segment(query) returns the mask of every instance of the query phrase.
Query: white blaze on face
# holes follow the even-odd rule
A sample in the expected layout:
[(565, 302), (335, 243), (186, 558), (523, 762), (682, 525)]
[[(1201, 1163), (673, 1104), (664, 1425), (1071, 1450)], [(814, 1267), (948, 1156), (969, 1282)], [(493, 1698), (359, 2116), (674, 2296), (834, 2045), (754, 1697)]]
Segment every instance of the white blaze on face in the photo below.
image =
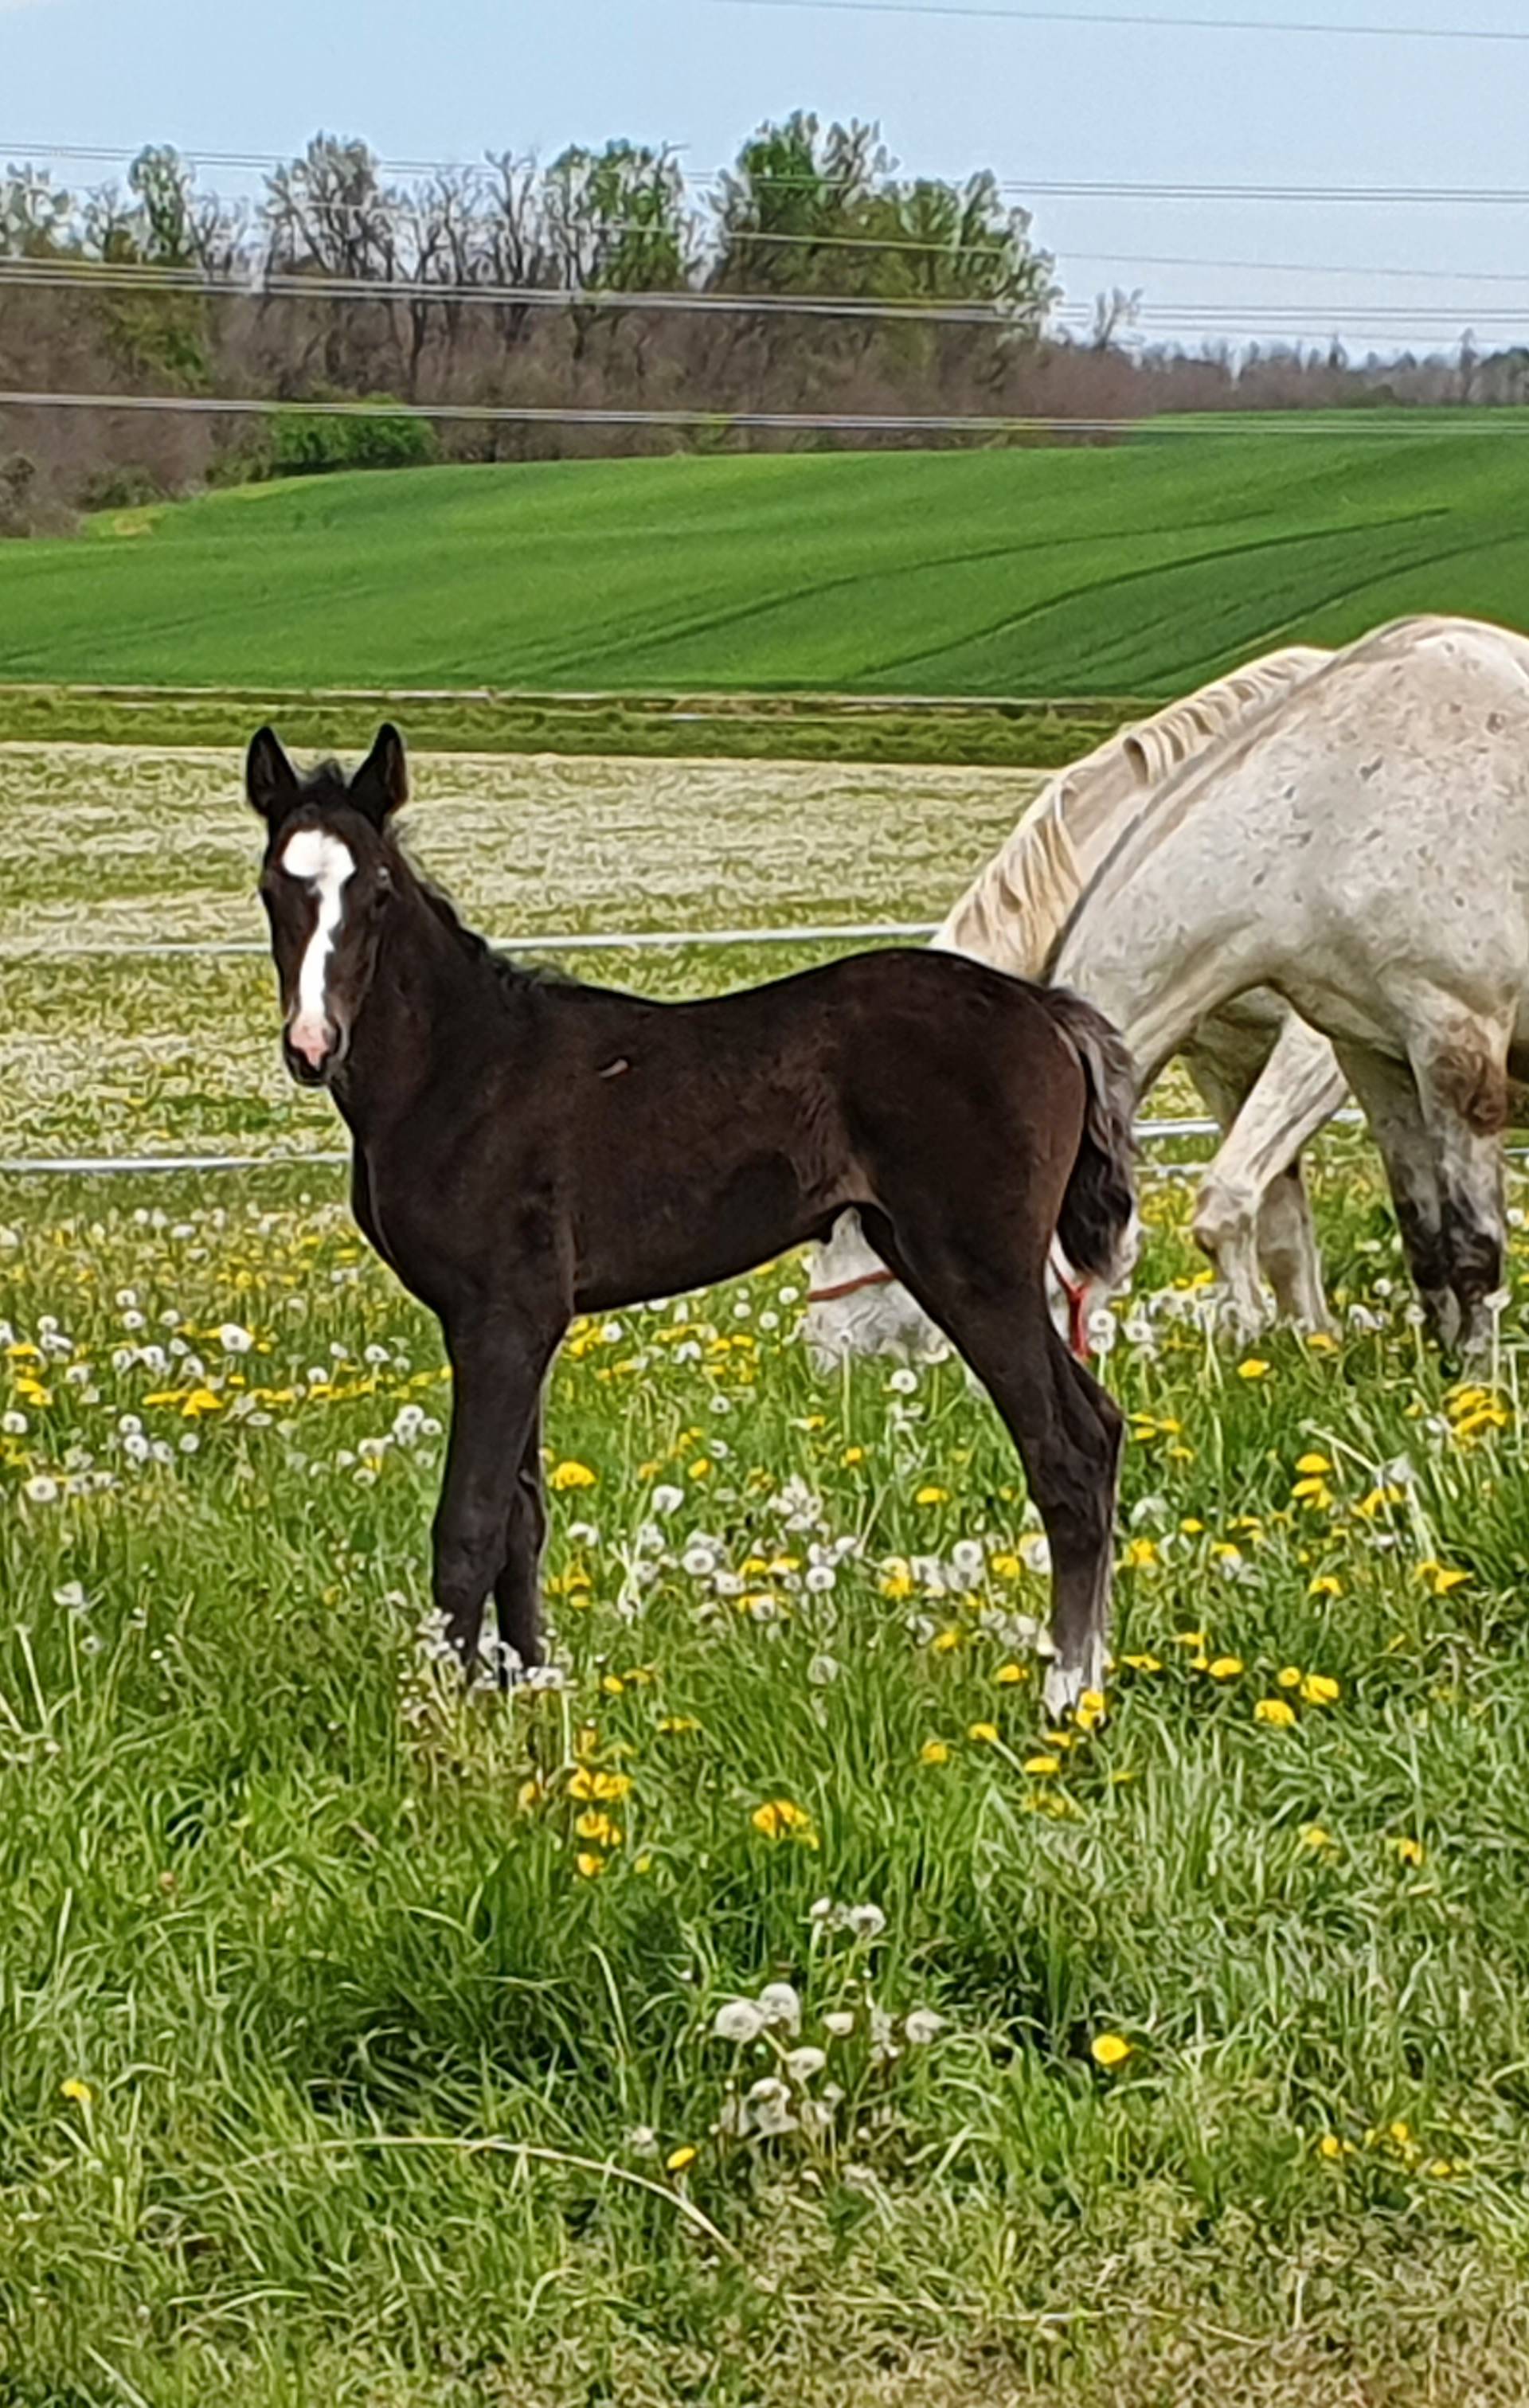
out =
[(333, 1026), (326, 1010), (326, 976), (328, 960), (343, 912), (343, 887), (355, 871), (354, 858), (346, 844), (322, 829), (304, 828), (293, 836), (280, 856), (280, 867), (287, 874), (313, 885), (318, 896), (318, 917), (299, 968), (295, 1008), (287, 1031), (293, 1047), (317, 1068), (325, 1060)]

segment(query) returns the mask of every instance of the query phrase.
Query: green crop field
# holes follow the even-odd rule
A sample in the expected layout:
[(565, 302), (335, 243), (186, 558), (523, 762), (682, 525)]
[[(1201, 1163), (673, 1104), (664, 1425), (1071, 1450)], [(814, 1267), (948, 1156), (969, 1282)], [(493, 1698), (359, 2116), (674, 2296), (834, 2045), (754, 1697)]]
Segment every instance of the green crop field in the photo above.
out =
[[(1227, 1353), (1201, 1326), (1186, 1183), (1148, 1177), (1149, 1247), (1107, 1368), (1131, 1415), (1108, 1717), (1093, 1729), (1050, 1730), (1036, 1702), (1036, 1528), (990, 1411), (951, 1361), (822, 1376), (800, 1344), (801, 1264), (577, 1331), (550, 1397), (548, 1606), (561, 1687), (464, 1700), (424, 1646), (427, 1536), (450, 1400), (437, 1334), (355, 1237), (335, 1168), (0, 1182), (0, 2404), (16, 2408), (1519, 2408), (1529, 2391), (1529, 1441), (1522, 1220), (1498, 1355), (1477, 1383), (1452, 1385), (1421, 1343), (1371, 1156), (1349, 1136), (1321, 1148), (1313, 1182), (1342, 1340)], [(257, 843), (233, 753), (7, 748), (0, 848), (1, 1152), (332, 1149), (329, 1109), (281, 1082), (269, 969), (252, 955), (101, 955), (82, 947), (245, 941)], [(455, 760), (419, 760), (416, 850), (496, 930), (934, 916), (1032, 791), (1005, 773)], [(598, 959), (605, 973), (675, 993), (789, 964), (753, 951)], [(350, 506), (313, 491), (250, 508)]]
[(1174, 694), (1266, 645), (1296, 636), (1336, 642), (1390, 616), (1422, 608), (1529, 620), (1529, 446), (1515, 414), (1410, 423), (1403, 433), (1263, 421), (1253, 432), (1136, 438), (1111, 447), (987, 450), (974, 453), (826, 454), (431, 469), (264, 486), (95, 519), (80, 540), (0, 545), (0, 679), (247, 686), (253, 670), (274, 686), (486, 685), (536, 690), (793, 690), (1066, 696)]

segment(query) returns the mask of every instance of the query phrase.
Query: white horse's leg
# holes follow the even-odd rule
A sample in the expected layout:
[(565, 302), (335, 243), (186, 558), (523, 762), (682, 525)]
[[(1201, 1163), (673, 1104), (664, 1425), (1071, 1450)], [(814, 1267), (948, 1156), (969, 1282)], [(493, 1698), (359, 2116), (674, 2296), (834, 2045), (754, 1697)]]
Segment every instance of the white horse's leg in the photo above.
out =
[(1193, 1225), (1196, 1240), (1216, 1260), (1230, 1286), (1234, 1275), (1244, 1290), (1253, 1282), (1245, 1258), (1258, 1245), (1280, 1311), (1305, 1328), (1325, 1329), (1331, 1326), (1322, 1283), (1320, 1260), (1309, 1207), (1298, 1172), (1287, 1180), (1302, 1148), (1343, 1103), (1347, 1087), (1330, 1041), (1293, 1013), (1286, 1021), (1206, 1178)]
[(1302, 1331), (1331, 1334), (1335, 1327), (1325, 1297), (1321, 1260), (1310, 1205), (1298, 1160), (1278, 1175), (1266, 1192), (1259, 1215), (1258, 1242), (1261, 1264), (1274, 1292), (1279, 1314)]
[(1442, 1235), (1446, 1273), (1459, 1310), (1461, 1343), (1467, 1354), (1479, 1354), (1491, 1345), (1492, 1325), (1487, 1299), (1502, 1286), (1507, 1254), (1502, 1133), (1508, 1116), (1508, 1056), (1513, 1016), (1507, 1010), (1495, 1020), (1468, 1010), (1450, 998), (1439, 997), (1439, 1009), (1409, 1048), (1423, 1120), (1435, 1150), (1442, 1210)]
[[(1271, 1314), (1260, 1274), (1257, 1244), (1259, 1196), (1243, 1182), (1223, 1179), (1212, 1193), (1203, 1186), (1193, 1220), (1193, 1236), (1215, 1266), (1222, 1320), (1239, 1340), (1248, 1341), (1265, 1326)], [(1214, 1043), (1198, 1044), (1187, 1056), (1196, 1083), (1223, 1133), (1223, 1143), (1211, 1169), (1222, 1161), (1250, 1085), (1245, 1066)]]
[(1443, 1203), (1437, 1155), (1425, 1122), (1416, 1082), (1409, 1066), (1365, 1050), (1345, 1046), (1339, 1054), (1342, 1065), (1364, 1110), (1386, 1169), (1401, 1236), (1433, 1336), (1447, 1353), (1459, 1336), (1459, 1306), (1449, 1279), (1443, 1234)]

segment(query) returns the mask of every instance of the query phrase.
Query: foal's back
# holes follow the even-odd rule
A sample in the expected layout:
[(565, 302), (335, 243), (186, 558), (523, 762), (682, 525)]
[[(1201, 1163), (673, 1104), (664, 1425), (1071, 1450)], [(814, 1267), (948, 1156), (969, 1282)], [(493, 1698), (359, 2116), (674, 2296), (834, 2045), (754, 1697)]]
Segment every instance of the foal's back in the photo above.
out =
[(576, 1306), (584, 1311), (730, 1276), (822, 1231), (847, 1203), (895, 1211), (902, 1197), (970, 1182), (1016, 1191), (1027, 1162), (1054, 1162), (1064, 1185), (1079, 1143), (1084, 1088), (1077, 1057), (1044, 991), (960, 956), (904, 948), (850, 958), (738, 993), (697, 1002), (658, 1003), (616, 991), (511, 978), (476, 1071), (475, 1145), (492, 1144), (497, 1192), (522, 1213), (538, 1194), (571, 1242)]

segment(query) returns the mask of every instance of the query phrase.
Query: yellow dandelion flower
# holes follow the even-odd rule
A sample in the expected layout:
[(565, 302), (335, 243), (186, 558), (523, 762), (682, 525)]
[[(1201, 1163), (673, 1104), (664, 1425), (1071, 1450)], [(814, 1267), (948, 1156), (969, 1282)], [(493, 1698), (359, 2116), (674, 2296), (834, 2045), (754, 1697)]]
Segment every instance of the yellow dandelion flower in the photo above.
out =
[(1308, 1584), (1308, 1596), (1316, 1597), (1340, 1598), (1343, 1593), (1343, 1583), (1335, 1574), (1318, 1574)]
[(917, 1505), (925, 1507), (937, 1505), (949, 1501), (950, 1491), (936, 1484), (925, 1484), (916, 1492), (914, 1501)]
[(1207, 1634), (1201, 1630), (1184, 1630), (1173, 1634), (1173, 1643), (1192, 1649), (1202, 1650), (1207, 1645)]
[(1305, 1454), (1297, 1459), (1295, 1469), (1298, 1475), (1305, 1477), (1318, 1477), (1331, 1473), (1334, 1468), (1330, 1459), (1321, 1453), (1312, 1452)]
[(1410, 1836), (1396, 1836), (1392, 1843), (1401, 1864), (1416, 1867), (1423, 1865), (1425, 1852), (1423, 1845), (1417, 1838)]
[(77, 2078), (71, 2078), (63, 2082), (60, 2086), (61, 2096), (71, 2102), (86, 2107), (93, 2102), (93, 2091), (86, 2082)]
[(1195, 1536), (1204, 1534), (1206, 1525), (1196, 1517), (1191, 1516), (1181, 1520), (1179, 1526), (1183, 1535)]
[(656, 1727), (659, 1733), (664, 1735), (676, 1735), (699, 1730), (700, 1725), (696, 1718), (683, 1715), (665, 1715), (660, 1719)]
[(865, 1458), (865, 1450), (863, 1446), (852, 1445), (844, 1449), (840, 1456), (841, 1467), (851, 1468), (864, 1462)]
[(1303, 1845), (1314, 1850), (1328, 1848), (1336, 1844), (1330, 1833), (1318, 1823), (1310, 1823), (1301, 1827), (1299, 1836)]
[(1020, 1579), (1022, 1570), (1021, 1559), (1013, 1554), (1006, 1553), (993, 1555), (990, 1559), (989, 1568), (993, 1576), (1007, 1582), (1012, 1582)]
[(542, 1784), (537, 1778), (532, 1777), (522, 1783), (518, 1791), (518, 1804), (522, 1811), (529, 1811), (538, 1803), (544, 1794)]
[(595, 1879), (604, 1871), (606, 1859), (590, 1852), (579, 1852), (576, 1857), (576, 1868), (579, 1874), (585, 1879)]
[(999, 1740), (999, 1733), (996, 1726), (990, 1722), (979, 1721), (968, 1726), (967, 1736), (971, 1742), (988, 1744), (996, 1744)]
[(1159, 1550), (1156, 1542), (1150, 1538), (1138, 1537), (1130, 1541), (1125, 1549), (1124, 1561), (1128, 1568), (1143, 1568), (1154, 1565), (1160, 1560)]
[(597, 1475), (589, 1466), (573, 1459), (566, 1459), (555, 1465), (549, 1475), (548, 1484), (554, 1491), (559, 1492), (593, 1486), (596, 1483)]
[(1322, 2135), (1318, 2143), (1319, 2152), (1322, 2157), (1330, 2161), (1336, 2161), (1352, 2153), (1352, 2144), (1345, 2142), (1335, 2134), (1329, 2132)]
[(602, 1809), (591, 1807), (577, 1818), (574, 1828), (579, 1837), (603, 1846), (611, 1847), (619, 1845), (623, 1836), (622, 1828)]
[(1300, 1669), (1293, 1666), (1286, 1666), (1280, 1670), (1277, 1676), (1278, 1684), (1281, 1687), (1288, 1689), (1300, 1687), (1304, 1676)]
[(1055, 1775), (1061, 1770), (1061, 1757), (1051, 1754), (1036, 1754), (1023, 1760), (1022, 1770), (1028, 1776), (1046, 1777)]
[(1160, 1659), (1149, 1654), (1133, 1654), (1122, 1656), (1123, 1664), (1134, 1670), (1145, 1674), (1156, 1673), (1163, 1669)]
[(879, 1584), (881, 1596), (894, 1601), (905, 1600), (913, 1594), (914, 1584), (910, 1570), (907, 1564), (899, 1562), (889, 1566), (884, 1570)]
[(940, 1655), (955, 1651), (961, 1645), (961, 1632), (955, 1628), (947, 1628), (940, 1631), (932, 1642), (933, 1652)]
[(1300, 1694), (1305, 1701), (1313, 1705), (1325, 1705), (1336, 1701), (1341, 1694), (1340, 1684), (1336, 1679), (1316, 1673), (1308, 1673), (1300, 1684)]
[(622, 1676), (612, 1673), (607, 1673), (602, 1676), (600, 1684), (602, 1692), (608, 1696), (615, 1697), (624, 1694), (626, 1684)]
[(1112, 2070), (1122, 2064), (1133, 2052), (1133, 2044), (1122, 2035), (1110, 2032), (1097, 2034), (1090, 2044), (1090, 2053), (1094, 2062), (1105, 2070)]
[(933, 1766), (943, 1765), (949, 1762), (950, 1755), (950, 1744), (941, 1739), (934, 1738), (925, 1742), (920, 1750), (920, 1762)]
[(791, 1800), (783, 1798), (766, 1801), (751, 1812), (750, 1822), (755, 1829), (772, 1841), (791, 1836), (806, 1839), (811, 1832), (811, 1818), (807, 1812)]
[(1267, 1362), (1256, 1357), (1249, 1357), (1237, 1366), (1237, 1376), (1246, 1381), (1257, 1381), (1268, 1376), (1271, 1368)]
[(598, 1770), (592, 1775), (593, 1793), (595, 1798), (608, 1802), (619, 1800), (630, 1793), (632, 1786), (631, 1777), (624, 1773)]
[(1297, 1719), (1294, 1711), (1285, 1699), (1278, 1698), (1265, 1698), (1258, 1700), (1253, 1709), (1255, 1721), (1264, 1725), (1281, 1728), (1293, 1727)]
[(1438, 1567), (1434, 1574), (1433, 1586), (1435, 1596), (1445, 1596), (1470, 1579), (1470, 1574), (1462, 1569)]
[(1029, 1679), (1028, 1669), (1011, 1660), (998, 1668), (994, 1677), (998, 1685), (1016, 1685), (1023, 1683)]
[(671, 2173), (680, 2173), (696, 2161), (699, 2152), (695, 2145), (684, 2144), (671, 2151), (665, 2160), (665, 2170)]
[(1209, 1662), (1207, 1668), (1211, 1678), (1220, 1681), (1232, 1680), (1240, 1675), (1244, 1669), (1243, 1659), (1233, 1656), (1222, 1656)]
[(1329, 1334), (1320, 1331), (1307, 1333), (1305, 1342), (1309, 1351), (1322, 1352), (1336, 1352), (1336, 1342)]
[(711, 1460), (707, 1457), (701, 1457), (693, 1461), (688, 1468), (688, 1476), (693, 1481), (703, 1481), (712, 1476), (713, 1467)]

